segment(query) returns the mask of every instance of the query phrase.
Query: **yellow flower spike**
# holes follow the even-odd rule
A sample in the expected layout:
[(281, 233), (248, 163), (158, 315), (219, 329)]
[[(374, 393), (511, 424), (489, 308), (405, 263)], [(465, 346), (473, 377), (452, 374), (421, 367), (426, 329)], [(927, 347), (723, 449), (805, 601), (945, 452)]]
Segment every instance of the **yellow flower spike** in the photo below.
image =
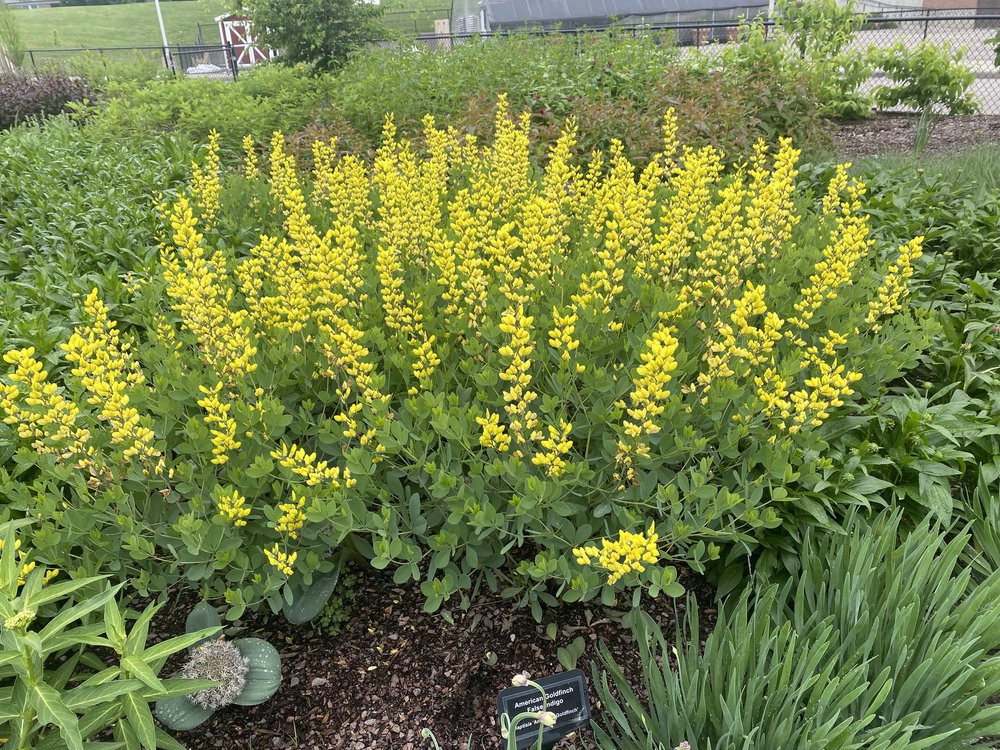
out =
[(510, 307), (503, 313), (499, 327), (501, 331), (509, 336), (509, 343), (499, 348), (498, 353), (509, 362), (507, 369), (499, 374), (500, 379), (510, 384), (508, 389), (504, 392), (505, 410), (509, 418), (511, 434), (518, 445), (524, 444), (530, 434), (537, 426), (537, 414), (530, 410), (530, 406), (537, 398), (537, 394), (530, 389), (532, 360), (530, 358), (535, 349), (531, 337), (534, 318), (525, 314), (523, 304), (516, 308)]
[(213, 448), (213, 464), (221, 465), (227, 463), (231, 452), (239, 449), (242, 443), (236, 439), (237, 425), (234, 419), (229, 415), (232, 405), (228, 403), (222, 403), (219, 398), (223, 386), (221, 382), (211, 389), (199, 385), (200, 392), (206, 396), (196, 402), (206, 413), (203, 419), (210, 431)]
[(351, 486), (357, 480), (352, 480), (349, 470), (334, 466), (330, 466), (327, 461), (318, 461), (315, 453), (307, 454), (305, 450), (295, 444), (287, 445), (282, 441), (279, 448), (271, 452), (271, 457), (277, 460), (282, 467), (289, 469), (292, 473), (305, 479), (308, 486), (316, 486), (324, 483), (336, 490)]
[(544, 467), (548, 476), (558, 476), (564, 473), (569, 465), (563, 457), (572, 450), (573, 442), (569, 437), (572, 427), (571, 423), (563, 421), (558, 428), (551, 425), (547, 426), (548, 438), (540, 439), (540, 446), (544, 451), (533, 456), (531, 460), (534, 465)]
[(204, 169), (196, 163), (192, 165), (192, 184), (191, 191), (195, 201), (201, 210), (201, 215), (206, 225), (212, 225), (220, 209), (219, 199), (221, 194), (219, 143), (219, 133), (213, 129), (209, 132), (209, 140)]
[(293, 489), (291, 501), (286, 503), (279, 504), (278, 508), (282, 513), (274, 529), (280, 533), (287, 534), (289, 538), (294, 540), (298, 538), (298, 533), (305, 524), (306, 517), (303, 511), (306, 501), (304, 497), (298, 497)]
[(246, 135), (242, 140), (242, 144), (244, 152), (244, 175), (247, 180), (252, 182), (257, 180), (259, 176), (258, 157), (256, 151), (254, 138), (250, 135)]
[[(903, 301), (909, 293), (908, 281), (913, 275), (912, 262), (922, 255), (923, 236), (918, 236), (905, 245), (900, 246), (897, 259), (889, 266), (875, 297), (869, 303), (869, 310), (865, 320), (876, 333), (883, 327), (877, 321), (882, 317), (893, 315), (901, 309)], [(846, 339), (837, 343), (846, 343)]]
[(235, 527), (243, 527), (247, 525), (246, 518), (251, 514), (251, 510), (246, 504), (246, 498), (241, 495), (236, 489), (221, 493), (217, 502), (217, 509), (221, 517)]
[(84, 307), (90, 325), (76, 327), (68, 342), (62, 345), (67, 361), (75, 366), (70, 370), (89, 394), (88, 403), (99, 408), (99, 417), (110, 425), (112, 442), (123, 447), (123, 457), (127, 460), (134, 458), (154, 466), (158, 464), (160, 453), (154, 446), (155, 436), (135, 407), (129, 405), (128, 389), (143, 385), (145, 377), (138, 363), (132, 358), (130, 342), (122, 340), (115, 321), (109, 319), (108, 310), (95, 287), (85, 300)]
[(174, 311), (180, 315), (184, 327), (195, 336), (207, 362), (220, 376), (230, 382), (242, 378), (256, 370), (255, 356), (258, 348), (253, 344), (248, 310), (232, 310), (233, 288), (226, 284), (228, 269), (216, 267), (217, 258), (207, 259), (203, 245), (203, 236), (197, 231), (198, 225), (187, 198), (181, 195), (174, 205), (169, 218), (174, 231), (172, 248), (166, 249), (161, 258), (161, 264)]

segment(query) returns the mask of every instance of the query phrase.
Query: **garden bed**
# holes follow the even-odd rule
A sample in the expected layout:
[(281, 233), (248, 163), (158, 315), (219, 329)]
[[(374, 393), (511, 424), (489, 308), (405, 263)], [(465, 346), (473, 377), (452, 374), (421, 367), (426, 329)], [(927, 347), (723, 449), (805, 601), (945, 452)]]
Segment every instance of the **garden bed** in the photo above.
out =
[[(605, 641), (620, 664), (633, 675), (638, 675), (638, 654), (619, 618), (626, 612), (606, 609), (597, 602), (564, 606), (546, 612), (542, 624), (536, 623), (527, 609), (513, 609), (511, 603), (494, 594), (480, 592), (466, 612), (453, 611), (454, 622), (423, 611), (424, 598), (416, 584), (394, 585), (391, 574), (366, 567), (358, 571), (348, 618), (337, 635), (327, 635), (310, 625), (293, 627), (279, 617), (257, 613), (238, 623), (239, 635), (265, 638), (278, 648), (282, 657), (283, 684), (272, 700), (253, 708), (232, 707), (219, 712), (196, 730), (177, 736), (191, 750), (283, 748), (395, 748), (409, 750), (431, 746), (420, 734), (424, 726), (434, 731), (444, 749), (460, 748), (472, 736), (471, 748), (501, 748), (495, 698), (522, 669), (538, 677), (563, 670), (556, 652), (581, 636), (587, 646), (577, 665), (589, 675), (598, 642)], [(682, 568), (681, 580), (698, 601), (703, 639), (715, 623), (714, 592), (703, 578)], [(648, 601), (648, 611), (670, 635), (685, 611), (685, 600), (662, 597)], [(183, 617), (197, 601), (187, 593), (163, 612), (157, 623), (163, 637), (183, 632)], [(555, 642), (545, 634), (551, 622), (559, 629)], [(592, 709), (599, 709), (591, 686)], [(576, 747), (567, 740), (561, 748)]]
[[(875, 156), (912, 151), (919, 115), (904, 113), (880, 113), (868, 119), (840, 121), (834, 138), (839, 158), (851, 158)], [(969, 116), (944, 116), (938, 123), (925, 150), (926, 154), (949, 154), (989, 143), (1000, 143), (1000, 116), (973, 115)]]

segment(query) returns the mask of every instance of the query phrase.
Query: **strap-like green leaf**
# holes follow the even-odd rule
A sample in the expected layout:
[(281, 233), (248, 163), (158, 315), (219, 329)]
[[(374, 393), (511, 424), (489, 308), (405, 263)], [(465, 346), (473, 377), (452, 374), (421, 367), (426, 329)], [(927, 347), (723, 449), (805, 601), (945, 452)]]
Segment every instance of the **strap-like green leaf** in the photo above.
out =
[(172, 697), (186, 695), (219, 686), (219, 681), (182, 678), (168, 678), (161, 681), (165, 688), (160, 691), (155, 691), (148, 687), (140, 685), (137, 689), (137, 695), (147, 701), (161, 701)]
[(136, 620), (132, 625), (131, 629), (127, 636), (125, 646), (125, 653), (132, 655), (137, 655), (142, 653), (148, 634), (150, 623), (152, 619), (162, 606), (162, 604), (149, 605)]
[(105, 590), (93, 596), (74, 606), (62, 611), (47, 624), (39, 634), (43, 643), (62, 631), (69, 624), (84, 617), (88, 614), (103, 607), (108, 601), (114, 598), (120, 588), (120, 585)]
[(129, 693), (123, 696), (121, 700), (128, 722), (136, 732), (145, 750), (156, 750), (155, 726), (152, 714), (147, 703), (139, 698), (133, 693)]
[(131, 673), (145, 684), (154, 689), (160, 691), (164, 690), (163, 684), (160, 680), (157, 675), (142, 658), (131, 655), (126, 655), (121, 660), (121, 665), (123, 669)]
[(93, 706), (106, 702), (113, 701), (125, 693), (141, 689), (143, 685), (138, 679), (125, 679), (97, 685), (80, 685), (64, 693), (63, 700), (67, 707), (79, 713)]
[(58, 692), (47, 683), (39, 682), (29, 687), (29, 698), (38, 715), (39, 720), (43, 723), (57, 726), (68, 750), (83, 750), (83, 741), (77, 715), (65, 706)]
[(30, 606), (37, 608), (65, 597), (81, 588), (105, 580), (106, 576), (91, 577), (57, 582), (49, 584), (30, 597)]
[(188, 633), (158, 643), (145, 650), (142, 654), (142, 658), (148, 663), (153, 663), (187, 648), (193, 648), (210, 639), (221, 630), (221, 626), (212, 626), (207, 628)]

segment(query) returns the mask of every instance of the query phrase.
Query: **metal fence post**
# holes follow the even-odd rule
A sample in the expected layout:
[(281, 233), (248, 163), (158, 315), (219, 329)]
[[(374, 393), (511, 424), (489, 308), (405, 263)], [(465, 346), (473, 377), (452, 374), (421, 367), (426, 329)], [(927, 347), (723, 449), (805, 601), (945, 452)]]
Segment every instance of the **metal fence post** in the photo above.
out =
[(925, 13), (925, 20), (923, 30), (923, 40), (926, 41), (928, 34), (929, 22), (931, 10), (926, 8)]
[(32, 67), (34, 72), (37, 73), (37, 67), (35, 59), (33, 50), (28, 50), (29, 55)]
[(234, 81), (238, 79), (238, 67), (232, 43), (228, 41), (225, 44), (225, 52), (227, 59), (227, 64), (229, 65)]

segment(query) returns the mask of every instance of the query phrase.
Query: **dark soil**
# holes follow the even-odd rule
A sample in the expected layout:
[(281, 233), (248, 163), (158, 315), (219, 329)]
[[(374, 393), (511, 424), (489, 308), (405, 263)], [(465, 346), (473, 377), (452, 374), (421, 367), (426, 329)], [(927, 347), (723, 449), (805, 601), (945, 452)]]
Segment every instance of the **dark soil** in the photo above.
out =
[[(367, 569), (359, 571), (350, 616), (338, 635), (329, 637), (309, 625), (295, 627), (270, 614), (250, 614), (232, 637), (256, 636), (268, 640), (282, 652), (282, 686), (272, 700), (253, 708), (232, 707), (219, 712), (197, 729), (177, 736), (190, 750), (290, 748), (365, 750), (414, 750), (432, 747), (420, 734), (424, 726), (433, 730), (444, 750), (500, 750), (496, 696), (520, 670), (538, 677), (562, 671), (556, 651), (582, 636), (587, 646), (577, 665), (587, 673), (593, 712), (599, 716), (600, 706), (588, 676), (600, 642), (605, 642), (629, 676), (640, 675), (638, 652), (619, 620), (622, 614), (593, 603), (562, 606), (545, 612), (542, 624), (536, 623), (527, 609), (513, 609), (510, 602), (490, 593), (476, 595), (468, 611), (451, 611), (452, 623), (440, 614), (423, 613), (424, 599), (416, 584), (396, 585), (389, 574)], [(681, 571), (681, 581), (699, 598), (702, 641), (715, 624), (714, 593), (705, 581), (689, 571)], [(154, 625), (160, 638), (183, 631), (184, 616), (197, 601), (187, 594), (164, 609)], [(646, 609), (670, 637), (678, 617), (684, 617), (685, 599), (645, 599)], [(555, 623), (558, 630), (555, 642), (546, 635), (548, 623)], [(583, 745), (566, 739), (559, 748), (577, 748)]]
[[(834, 136), (837, 158), (857, 158), (912, 151), (918, 116), (914, 114), (881, 113), (867, 119), (839, 122)], [(943, 116), (937, 124), (924, 153), (929, 155), (948, 154), (991, 143), (1000, 143), (1000, 116), (973, 115), (969, 116)]]

